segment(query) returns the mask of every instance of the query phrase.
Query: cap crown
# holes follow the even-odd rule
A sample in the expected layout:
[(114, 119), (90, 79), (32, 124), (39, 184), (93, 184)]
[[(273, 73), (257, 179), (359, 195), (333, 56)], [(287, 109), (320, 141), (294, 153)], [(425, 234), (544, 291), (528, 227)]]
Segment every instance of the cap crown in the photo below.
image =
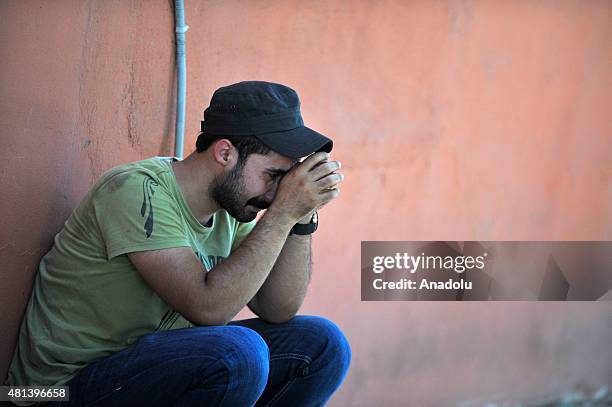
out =
[(209, 107), (205, 110), (202, 131), (211, 134), (238, 135), (253, 135), (290, 130), (304, 125), (301, 115), (299, 97), (294, 90), (281, 84), (259, 81), (245, 81), (220, 88), (213, 95)]

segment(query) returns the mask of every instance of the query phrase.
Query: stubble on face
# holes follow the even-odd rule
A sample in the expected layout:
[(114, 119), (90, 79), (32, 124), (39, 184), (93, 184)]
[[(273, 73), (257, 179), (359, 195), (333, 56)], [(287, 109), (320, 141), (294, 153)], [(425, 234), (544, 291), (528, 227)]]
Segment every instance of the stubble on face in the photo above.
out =
[(249, 210), (245, 206), (250, 205), (260, 209), (266, 209), (270, 204), (260, 197), (256, 197), (248, 199), (246, 196), (246, 187), (244, 177), (244, 163), (240, 163), (227, 173), (215, 178), (209, 188), (209, 195), (218, 205), (229, 213), (233, 217), (240, 222), (250, 222), (256, 218), (257, 212)]

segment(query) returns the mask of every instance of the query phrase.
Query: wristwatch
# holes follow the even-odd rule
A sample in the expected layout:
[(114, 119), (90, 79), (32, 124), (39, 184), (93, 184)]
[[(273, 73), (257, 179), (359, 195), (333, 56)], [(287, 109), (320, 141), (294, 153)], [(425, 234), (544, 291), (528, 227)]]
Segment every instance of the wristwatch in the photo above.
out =
[(309, 223), (305, 224), (296, 223), (292, 228), (289, 235), (309, 235), (313, 233), (317, 230), (318, 224), (318, 215), (316, 211), (315, 211)]

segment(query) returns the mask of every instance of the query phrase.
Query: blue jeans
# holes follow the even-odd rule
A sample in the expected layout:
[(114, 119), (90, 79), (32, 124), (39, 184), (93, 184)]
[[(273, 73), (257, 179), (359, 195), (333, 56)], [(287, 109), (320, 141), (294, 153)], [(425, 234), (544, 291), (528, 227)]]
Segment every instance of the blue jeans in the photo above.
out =
[(311, 316), (297, 316), (284, 324), (269, 324), (260, 319), (233, 321), (225, 326), (207, 326), (157, 332), (143, 336), (133, 345), (117, 353), (83, 368), (67, 384), (70, 388), (70, 402), (47, 405), (72, 406), (237, 406), (323, 406), (339, 387), (348, 370), (351, 358), (351, 351), (345, 336), (334, 323), (321, 317)]

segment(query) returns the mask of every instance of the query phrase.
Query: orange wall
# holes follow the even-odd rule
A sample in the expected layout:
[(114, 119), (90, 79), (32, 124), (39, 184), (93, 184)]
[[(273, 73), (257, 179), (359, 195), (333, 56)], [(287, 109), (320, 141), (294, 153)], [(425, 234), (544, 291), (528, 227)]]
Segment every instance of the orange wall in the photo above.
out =
[[(321, 212), (321, 226), (316, 236), (314, 277), (303, 312), (326, 315), (344, 328), (353, 346), (353, 367), (332, 405), (453, 405), (466, 400), (534, 400), (561, 394), (578, 387), (588, 390), (612, 383), (612, 303), (361, 303), (359, 282), (360, 240), (612, 240), (612, 75), (612, 1), (580, 1), (196, 1), (186, 0), (188, 87), (186, 147), (191, 151), (203, 109), (215, 88), (240, 80), (257, 79), (284, 82), (300, 92), (306, 123), (336, 139), (334, 157), (342, 161), (346, 177), (341, 198)], [(2, 134), (0, 226), (0, 377), (5, 374), (38, 261), (69, 214), (97, 177), (113, 165), (154, 155), (169, 155), (173, 152), (174, 94), (174, 25), (171, 2), (0, 1), (0, 127)]]

